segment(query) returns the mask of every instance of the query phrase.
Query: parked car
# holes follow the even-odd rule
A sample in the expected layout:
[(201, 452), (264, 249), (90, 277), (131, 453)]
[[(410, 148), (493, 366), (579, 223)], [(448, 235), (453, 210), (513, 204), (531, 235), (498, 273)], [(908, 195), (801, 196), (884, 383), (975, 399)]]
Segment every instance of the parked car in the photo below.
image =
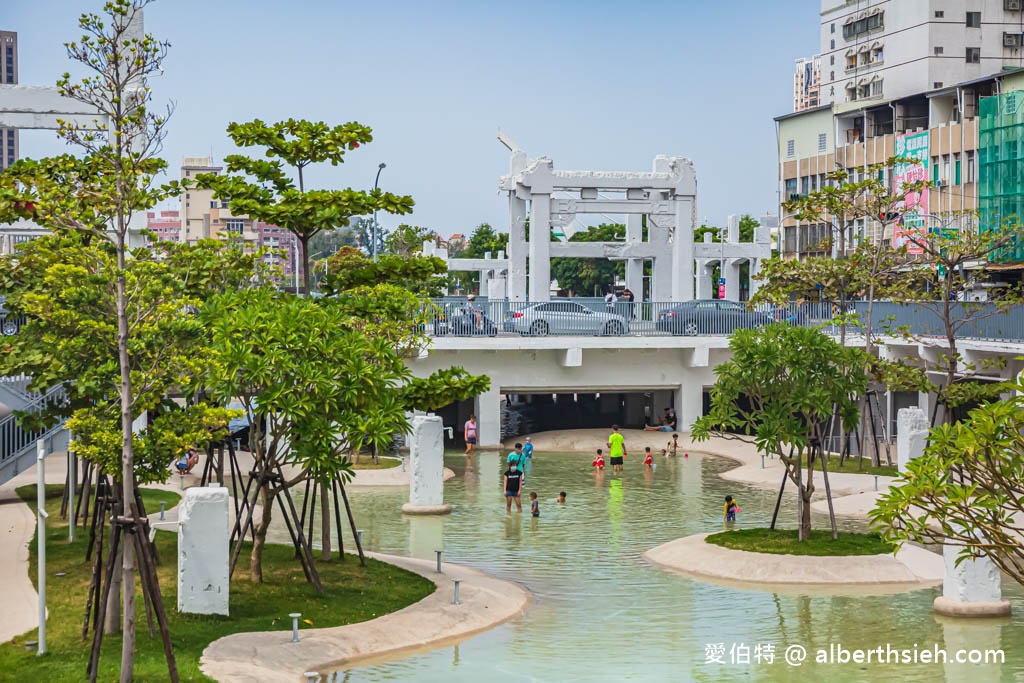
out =
[(468, 304), (447, 304), (435, 314), (434, 325), (434, 336), (496, 336), (498, 332), (498, 325), (483, 313), (483, 311)]
[(700, 299), (679, 304), (659, 313), (655, 325), (656, 329), (676, 335), (728, 334), (736, 329), (757, 328), (774, 322), (772, 316), (759, 311), (748, 311), (742, 303), (733, 301), (714, 299)]
[(509, 311), (506, 315), (503, 326), (505, 331), (534, 336), (545, 336), (549, 334), (587, 334), (617, 336), (626, 335), (629, 330), (628, 321), (622, 316), (612, 313), (596, 311), (574, 302), (561, 301), (537, 303), (515, 311)]

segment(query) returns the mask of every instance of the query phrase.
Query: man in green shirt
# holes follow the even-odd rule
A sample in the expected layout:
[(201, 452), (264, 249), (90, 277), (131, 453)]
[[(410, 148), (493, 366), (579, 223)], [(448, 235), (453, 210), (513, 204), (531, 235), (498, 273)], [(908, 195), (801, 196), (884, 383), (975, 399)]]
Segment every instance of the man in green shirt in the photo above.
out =
[(612, 425), (612, 433), (608, 438), (607, 444), (610, 451), (610, 462), (613, 472), (623, 472), (623, 462), (626, 452), (623, 435), (619, 431), (618, 425)]

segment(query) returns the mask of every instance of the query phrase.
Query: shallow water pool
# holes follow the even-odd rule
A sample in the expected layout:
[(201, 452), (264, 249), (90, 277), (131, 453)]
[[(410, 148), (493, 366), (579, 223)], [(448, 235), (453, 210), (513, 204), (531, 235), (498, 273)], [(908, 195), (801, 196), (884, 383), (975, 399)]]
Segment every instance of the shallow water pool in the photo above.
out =
[[(433, 559), (435, 549), (444, 548), (446, 561), (466, 564), (524, 584), (535, 596), (525, 615), (459, 645), (337, 673), (333, 681), (585, 681), (589, 680), (696, 681), (748, 680), (755, 681), (1024, 681), (1024, 590), (1004, 581), (1004, 593), (1013, 603), (1015, 615), (1012, 619), (972, 622), (946, 620), (933, 614), (931, 605), (940, 588), (888, 595), (830, 596), (743, 590), (690, 579), (649, 565), (640, 555), (654, 546), (685, 535), (722, 529), (722, 498), (731, 493), (741, 505), (738, 528), (768, 525), (776, 493), (729, 482), (717, 476), (736, 464), (710, 456), (658, 458), (655, 472), (645, 472), (639, 457), (628, 457), (624, 475), (594, 475), (588, 455), (538, 453), (528, 471), (526, 491), (538, 491), (542, 515), (535, 520), (527, 513), (506, 515), (501, 492), (502, 456), (481, 452), (472, 461), (452, 452), (445, 463), (458, 474), (445, 485), (445, 499), (455, 507), (451, 516), (410, 518), (399, 511), (407, 490), (352, 490), (353, 507), (367, 549)], [(815, 663), (816, 650), (839, 646), (845, 651), (888, 647), (921, 654), (920, 650), (1004, 649), (1006, 662), (994, 665), (902, 663)], [(797, 667), (784, 662), (786, 648), (805, 647), (810, 657)], [(786, 496), (780, 522), (791, 529), (795, 518), (795, 499)], [(565, 507), (553, 502), (560, 489), (569, 495)], [(842, 528), (864, 530), (862, 523), (842, 522)], [(827, 528), (827, 516), (817, 515), (813, 524)]]

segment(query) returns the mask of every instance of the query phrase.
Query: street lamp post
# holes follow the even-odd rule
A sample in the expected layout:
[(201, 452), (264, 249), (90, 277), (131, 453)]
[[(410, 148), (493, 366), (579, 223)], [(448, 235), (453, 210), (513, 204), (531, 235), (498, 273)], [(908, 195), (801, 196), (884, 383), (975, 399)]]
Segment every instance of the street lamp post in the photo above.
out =
[[(373, 214), (372, 241), (372, 247), (373, 261), (376, 262), (378, 255), (378, 233), (377, 210), (375, 207)], [(386, 166), (385, 162), (381, 162), (378, 167), (374, 185), (374, 194), (377, 191), (381, 172)]]

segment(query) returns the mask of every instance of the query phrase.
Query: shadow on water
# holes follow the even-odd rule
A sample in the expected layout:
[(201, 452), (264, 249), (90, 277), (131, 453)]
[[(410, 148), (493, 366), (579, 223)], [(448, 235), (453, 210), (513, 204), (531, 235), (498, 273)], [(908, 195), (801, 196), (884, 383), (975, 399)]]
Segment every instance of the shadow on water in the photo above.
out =
[[(443, 548), (446, 560), (473, 566), (526, 585), (536, 598), (524, 616), (458, 645), (331, 674), (331, 681), (575, 681), (598, 680), (715, 681), (737, 678), (758, 681), (964, 681), (975, 683), (1020, 679), (1024, 674), (1024, 630), (1021, 617), (991, 622), (962, 622), (935, 617), (930, 606), (941, 588), (899, 594), (830, 596), (768, 593), (701, 582), (655, 568), (640, 557), (645, 550), (681, 536), (722, 529), (722, 502), (726, 493), (737, 499), (743, 509), (736, 528), (768, 526), (776, 493), (723, 480), (717, 475), (736, 466), (728, 461), (692, 453), (689, 458), (656, 458), (656, 470), (646, 473), (639, 458), (630, 456), (623, 476), (592, 473), (588, 455), (539, 453), (527, 471), (525, 492), (537, 491), (542, 515), (536, 520), (526, 513), (506, 515), (501, 492), (502, 456), (480, 452), (472, 462), (453, 452), (445, 461), (458, 475), (445, 486), (445, 498), (455, 509), (446, 517), (407, 517), (398, 512), (408, 493), (405, 489), (352, 492), (356, 517), (368, 549), (431, 559)], [(785, 648), (799, 644), (811, 653), (837, 645), (847, 650), (888, 646), (899, 649), (1004, 649), (1006, 662), (1000, 666), (923, 664), (821, 664), (808, 660), (798, 667), (784, 663)], [(1024, 592), (1016, 585), (1003, 586), (1017, 616), (1024, 613)], [(787, 496), (780, 522), (784, 528), (795, 525), (795, 499)], [(845, 520), (843, 529), (864, 530), (865, 525)], [(554, 502), (561, 489), (569, 494), (566, 506)], [(828, 517), (818, 515), (813, 523), (826, 527)], [(722, 664), (708, 662), (710, 653), (720, 654)], [(770, 645), (775, 662), (767, 662)]]

